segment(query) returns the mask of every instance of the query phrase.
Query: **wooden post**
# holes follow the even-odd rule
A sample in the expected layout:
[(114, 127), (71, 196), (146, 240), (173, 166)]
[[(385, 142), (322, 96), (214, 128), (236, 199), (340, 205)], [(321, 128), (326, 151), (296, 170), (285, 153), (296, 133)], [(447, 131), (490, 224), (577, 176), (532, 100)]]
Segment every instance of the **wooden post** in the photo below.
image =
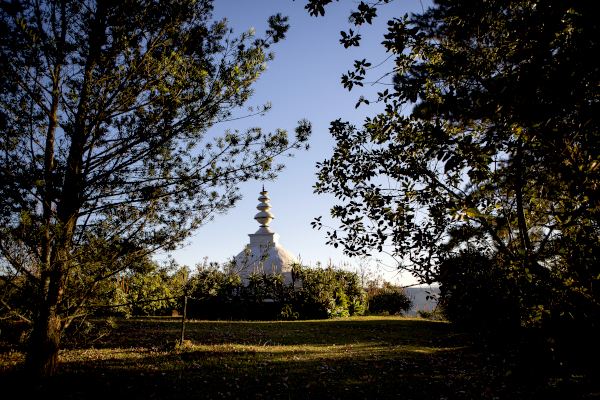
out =
[(181, 331), (181, 336), (180, 345), (182, 346), (184, 341), (185, 329), (185, 322), (187, 310), (187, 296), (184, 296), (184, 301), (182, 318)]

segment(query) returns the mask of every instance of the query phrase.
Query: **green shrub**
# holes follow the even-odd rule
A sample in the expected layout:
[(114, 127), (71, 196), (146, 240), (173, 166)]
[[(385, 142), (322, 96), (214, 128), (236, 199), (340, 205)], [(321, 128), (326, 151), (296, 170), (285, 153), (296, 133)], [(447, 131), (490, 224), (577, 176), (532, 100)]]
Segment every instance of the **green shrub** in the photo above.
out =
[(440, 297), (439, 305), (447, 319), (464, 327), (492, 332), (499, 331), (513, 330), (520, 326), (520, 298), (516, 287), (499, 261), (485, 254), (472, 250), (465, 250), (447, 259), (442, 262), (439, 269)]
[(443, 320), (444, 316), (437, 307), (430, 311), (428, 310), (417, 310), (417, 316), (424, 319), (433, 320)]
[(244, 286), (239, 274), (227, 272), (215, 264), (200, 269), (191, 276), (186, 268), (180, 268), (170, 276), (165, 269), (159, 269), (155, 263), (145, 263), (117, 277), (109, 284), (113, 285), (112, 295), (99, 310), (108, 310), (108, 315), (121, 315), (125, 316), (169, 314), (172, 308), (183, 309), (183, 294), (188, 297), (187, 312), (188, 318), (216, 319), (260, 319), (264, 320), (285, 319), (300, 319), (341, 317), (364, 314), (366, 307), (366, 296), (355, 273), (332, 268), (314, 269), (297, 265), (293, 267), (293, 283), (284, 285), (283, 275), (274, 274), (255, 274), (248, 277), (248, 283)]
[(294, 281), (301, 281), (301, 286), (293, 289), (291, 303), (294, 309), (303, 319), (310, 318), (318, 318), (341, 317), (364, 314), (365, 294), (359, 283), (359, 279), (356, 273), (341, 270), (330, 267), (323, 269), (311, 268), (295, 265), (293, 269)]
[(384, 283), (384, 286), (380, 288), (375, 287), (369, 288), (368, 299), (368, 309), (371, 314), (384, 314), (399, 315), (408, 311), (412, 306), (412, 302), (402, 287), (392, 285), (388, 283)]
[(150, 260), (143, 260), (142, 262), (127, 269), (111, 280), (107, 280), (104, 284), (109, 286), (104, 290), (110, 293), (109, 297), (96, 299), (92, 302), (98, 305), (96, 315), (116, 315), (128, 317), (133, 316), (167, 315), (177, 303), (177, 297), (173, 290), (167, 270), (159, 266)]
[(295, 320), (299, 319), (300, 316), (298, 312), (294, 310), (291, 304), (287, 303), (282, 306), (280, 314), (280, 318), (286, 320)]
[(249, 275), (248, 279), (248, 284), (241, 287), (241, 297), (246, 301), (257, 303), (262, 302), (267, 299), (280, 302), (285, 301), (285, 290), (283, 280), (283, 276), (280, 274), (260, 274), (257, 273)]
[(241, 285), (241, 278), (236, 274), (227, 273), (214, 268), (202, 269), (198, 271), (196, 275), (191, 278), (187, 285), (186, 291), (188, 295), (200, 299), (218, 298), (224, 300), (231, 300), (238, 295)]
[(242, 282), (239, 274), (227, 273), (215, 267), (200, 269), (188, 282), (185, 292), (189, 296), (188, 303), (187, 314), (190, 318), (213, 319), (225, 319), (238, 318), (246, 312), (241, 301)]

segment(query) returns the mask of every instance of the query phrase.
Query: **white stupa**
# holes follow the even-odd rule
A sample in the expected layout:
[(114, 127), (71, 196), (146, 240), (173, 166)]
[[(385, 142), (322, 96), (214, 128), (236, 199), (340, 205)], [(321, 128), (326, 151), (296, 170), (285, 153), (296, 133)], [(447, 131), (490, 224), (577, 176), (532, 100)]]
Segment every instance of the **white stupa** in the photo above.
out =
[(291, 269), (291, 265), (298, 261), (295, 257), (279, 244), (279, 235), (273, 232), (269, 227), (270, 222), (274, 219), (274, 215), (270, 211), (270, 199), (263, 186), (257, 207), (259, 211), (254, 218), (260, 225), (259, 229), (253, 234), (249, 234), (250, 242), (243, 251), (234, 258), (236, 271), (240, 274), (244, 284), (247, 283), (248, 276), (254, 273), (265, 274), (282, 274), (284, 279), (284, 283), (288, 284), (292, 282)]

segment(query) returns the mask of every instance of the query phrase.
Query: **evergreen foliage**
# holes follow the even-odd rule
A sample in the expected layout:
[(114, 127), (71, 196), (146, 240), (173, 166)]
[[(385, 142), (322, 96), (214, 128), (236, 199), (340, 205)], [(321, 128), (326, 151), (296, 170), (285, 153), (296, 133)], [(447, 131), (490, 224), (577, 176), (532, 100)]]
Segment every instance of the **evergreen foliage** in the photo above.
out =
[[(246, 131), (211, 131), (214, 124), (249, 115), (238, 111), (251, 99), (252, 87), (273, 57), (268, 48), (285, 37), (288, 19), (277, 14), (269, 18), (269, 29), (261, 36), (249, 31), (236, 36), (223, 21), (213, 21), (211, 0), (153, 1), (121, 1), (25, 0), (0, 3), (0, 240), (0, 277), (10, 285), (26, 280), (18, 289), (29, 302), (8, 307), (27, 308), (25, 317), (33, 322), (28, 365), (33, 375), (52, 375), (56, 368), (62, 333), (72, 321), (86, 313), (89, 300), (99, 296), (107, 281), (153, 251), (174, 248), (215, 215), (229, 210), (239, 198), (238, 183), (253, 179), (272, 179), (282, 167), (275, 158), (303, 145), (310, 132), (309, 124), (301, 121), (292, 140), (282, 128), (270, 133), (252, 127)], [(251, 107), (250, 115), (263, 114), (270, 106)]]

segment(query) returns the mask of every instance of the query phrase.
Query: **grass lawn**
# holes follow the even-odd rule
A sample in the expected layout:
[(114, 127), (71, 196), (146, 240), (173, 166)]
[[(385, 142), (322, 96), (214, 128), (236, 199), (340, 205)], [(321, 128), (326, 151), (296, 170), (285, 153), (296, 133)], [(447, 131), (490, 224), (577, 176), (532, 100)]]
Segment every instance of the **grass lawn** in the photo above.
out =
[(71, 344), (60, 353), (60, 373), (47, 382), (33, 384), (20, 370), (23, 354), (13, 350), (0, 353), (0, 383), (4, 389), (0, 393), (15, 390), (23, 394), (40, 398), (50, 394), (63, 399), (107, 399), (116, 398), (139, 399), (211, 399), (228, 398), (251, 399), (465, 399), (564, 398), (564, 391), (548, 386), (548, 381), (535, 380), (536, 374), (524, 369), (516, 369), (503, 358), (474, 349), (467, 335), (455, 332), (448, 323), (396, 317), (362, 317), (330, 320), (282, 322), (247, 322), (191, 321), (186, 325), (186, 341), (182, 347), (175, 346), (180, 334), (180, 320), (176, 318), (142, 318), (116, 320), (116, 328), (107, 335), (84, 345)]

